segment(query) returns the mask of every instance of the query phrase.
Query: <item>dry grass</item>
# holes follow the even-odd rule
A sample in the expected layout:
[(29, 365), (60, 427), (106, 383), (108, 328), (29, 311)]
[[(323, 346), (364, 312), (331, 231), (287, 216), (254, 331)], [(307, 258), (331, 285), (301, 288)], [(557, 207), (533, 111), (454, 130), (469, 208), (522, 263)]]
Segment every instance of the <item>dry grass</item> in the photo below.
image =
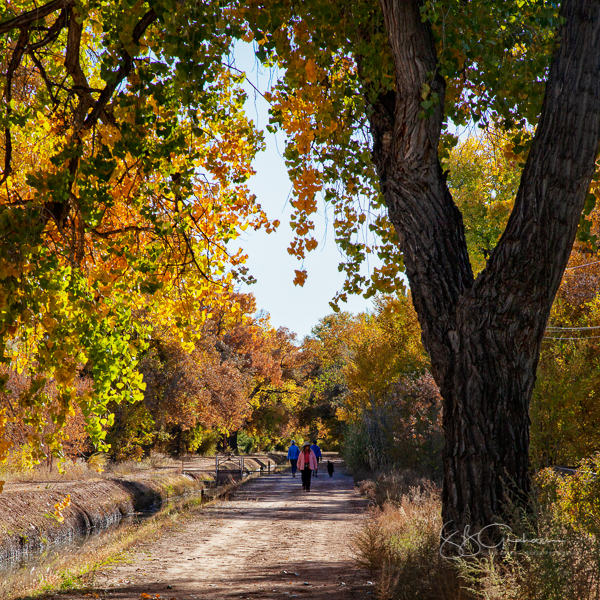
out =
[(0, 479), (9, 482), (21, 482), (25, 483), (36, 482), (82, 480), (109, 477), (118, 477), (157, 470), (170, 469), (177, 472), (181, 470), (182, 462), (160, 453), (152, 452), (149, 457), (142, 460), (129, 460), (114, 462), (104, 453), (96, 453), (87, 458), (68, 459), (63, 463), (60, 472), (56, 460), (52, 464), (44, 463), (33, 466), (29, 465), (22, 452), (18, 451), (10, 454), (6, 463), (0, 465)]
[(414, 494), (415, 490), (421, 493), (435, 489), (435, 485), (430, 481), (409, 470), (387, 472), (379, 475), (375, 481), (367, 479), (359, 483), (359, 493), (372, 499), (378, 506), (383, 507), (387, 502), (398, 503), (402, 503), (403, 499), (408, 495)]
[(0, 465), (0, 478), (8, 482), (41, 482), (58, 480), (81, 480), (94, 478), (98, 478), (100, 475), (96, 469), (90, 467), (84, 458), (72, 460), (68, 459), (63, 466), (64, 472), (60, 473), (56, 464), (50, 465), (44, 463), (30, 468), (26, 467), (21, 468), (17, 467), (9, 460), (6, 464)]
[(381, 476), (375, 481), (364, 481), (359, 490), (378, 502), (370, 518), (355, 541), (356, 559), (361, 567), (368, 569), (377, 580), (377, 596), (382, 600), (600, 600), (600, 510), (598, 500), (600, 485), (600, 454), (597, 465), (587, 466), (589, 475), (567, 478), (547, 474), (538, 491), (539, 499), (527, 513), (513, 506), (510, 524), (511, 533), (506, 535), (501, 554), (482, 555), (476, 558), (447, 560), (440, 557), (441, 505), (439, 491), (434, 485), (423, 482), (410, 486), (406, 475), (396, 474)]
[(148, 458), (140, 460), (129, 459), (121, 461), (108, 463), (105, 468), (105, 473), (109, 476), (124, 476), (149, 471), (169, 469), (176, 471), (181, 470), (182, 464), (181, 460), (177, 460), (172, 458), (167, 455), (153, 452)]
[(357, 563), (360, 567), (365, 568), (377, 579), (376, 594), (382, 600), (455, 600), (468, 597), (461, 594), (455, 570), (439, 556), (439, 538), (441, 527), (440, 499), (439, 490), (426, 482), (406, 488), (408, 478), (398, 475), (388, 475), (379, 477), (377, 484), (373, 482), (361, 484), (361, 491), (376, 499), (385, 499), (382, 506), (373, 509), (371, 519), (355, 539), (355, 551)]

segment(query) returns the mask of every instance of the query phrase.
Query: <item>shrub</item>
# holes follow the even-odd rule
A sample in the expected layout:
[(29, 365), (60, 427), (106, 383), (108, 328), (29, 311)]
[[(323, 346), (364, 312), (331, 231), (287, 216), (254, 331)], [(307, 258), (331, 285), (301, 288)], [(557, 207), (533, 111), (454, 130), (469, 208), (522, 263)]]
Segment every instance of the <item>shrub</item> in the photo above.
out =
[(359, 486), (359, 493), (370, 497), (378, 506), (383, 507), (386, 502), (391, 502), (396, 504), (400, 504), (408, 498), (429, 492), (439, 494), (437, 488), (432, 482), (409, 470), (404, 470), (381, 473), (375, 481), (371, 480), (362, 481)]
[(220, 434), (216, 431), (205, 431), (201, 441), (196, 449), (196, 453), (205, 456), (214, 455), (216, 452), (218, 444), (220, 440)]
[(245, 454), (249, 454), (255, 446), (255, 441), (253, 437), (249, 435), (244, 431), (239, 431), (237, 439), (238, 445), (238, 449)]
[(356, 563), (377, 578), (377, 597), (383, 600), (446, 600), (457, 598), (458, 581), (454, 567), (439, 556), (439, 542), (442, 523), (440, 510), (441, 506), (439, 489), (431, 483), (422, 481), (420, 485), (408, 487), (406, 478), (389, 474), (379, 478), (376, 485), (371, 482), (362, 484), (361, 489), (379, 499), (388, 498), (382, 506), (374, 509), (367, 523), (355, 539)]
[(360, 422), (349, 424), (344, 438), (343, 455), (346, 466), (351, 472), (355, 473), (362, 470), (371, 470), (371, 464), (370, 457), (372, 453), (370, 446), (369, 437), (364, 423)]
[(441, 427), (441, 397), (433, 379), (428, 373), (416, 378), (404, 377), (392, 384), (384, 397), (370, 400), (369, 405), (361, 408), (359, 417), (349, 423), (346, 433), (343, 454), (349, 469), (353, 472), (367, 470), (374, 472), (387, 471), (398, 468), (419, 471), (431, 479), (440, 479), (442, 472), (442, 462), (441, 457), (443, 442)]
[(506, 543), (501, 562), (491, 556), (475, 562), (462, 561), (460, 568), (479, 597), (492, 600), (600, 600), (600, 454), (582, 461), (574, 476), (562, 476), (551, 469), (542, 470), (536, 478), (536, 498), (529, 513), (518, 512), (510, 523), (513, 534), (508, 537), (519, 541)]

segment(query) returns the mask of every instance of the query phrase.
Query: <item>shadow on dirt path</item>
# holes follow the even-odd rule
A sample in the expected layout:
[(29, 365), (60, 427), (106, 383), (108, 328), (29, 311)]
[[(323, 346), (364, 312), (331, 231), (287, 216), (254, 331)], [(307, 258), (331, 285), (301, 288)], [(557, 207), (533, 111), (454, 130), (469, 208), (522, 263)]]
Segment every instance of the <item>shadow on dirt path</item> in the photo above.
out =
[[(175, 531), (157, 541), (139, 547), (130, 564), (113, 567), (97, 576), (96, 583), (98, 597), (119, 600), (138, 600), (142, 594), (159, 595), (164, 600), (205, 600), (305, 598), (310, 600), (374, 598), (373, 585), (368, 582), (367, 574), (353, 567), (350, 545), (353, 535), (361, 523), (366, 503), (355, 492), (352, 479), (338, 467), (332, 479), (325, 473), (312, 480), (311, 492), (303, 492), (299, 475), (295, 478), (288, 472), (258, 479), (241, 487), (232, 499), (206, 508), (198, 519), (187, 523), (184, 530)], [(62, 600), (81, 600), (83, 596), (68, 593), (59, 595)]]

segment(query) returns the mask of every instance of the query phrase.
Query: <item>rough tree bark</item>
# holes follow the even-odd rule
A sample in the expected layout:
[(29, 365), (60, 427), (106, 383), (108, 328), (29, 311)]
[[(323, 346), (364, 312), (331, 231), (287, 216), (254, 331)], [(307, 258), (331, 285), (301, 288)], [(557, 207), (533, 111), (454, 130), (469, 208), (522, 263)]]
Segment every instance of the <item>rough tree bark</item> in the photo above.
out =
[[(418, 0), (380, 0), (395, 66), (396, 91), (381, 98), (371, 117), (373, 156), (392, 223), (398, 234), (425, 346), (430, 354), (434, 376), (444, 399), (444, 464), (443, 519), (457, 529), (486, 526), (501, 516), (507, 495), (525, 500), (529, 492), (529, 406), (544, 329), (570, 253), (593, 172), (600, 136), (600, 0), (564, 0), (562, 10), (561, 42), (550, 69), (542, 112), (508, 226), (480, 276), (474, 280), (468, 257), (462, 219), (448, 189), (436, 152), (443, 118), (444, 79), (438, 75), (430, 82), (437, 65), (434, 38), (429, 24), (421, 22)], [(419, 118), (422, 88), (427, 82), (442, 100), (432, 116)]]

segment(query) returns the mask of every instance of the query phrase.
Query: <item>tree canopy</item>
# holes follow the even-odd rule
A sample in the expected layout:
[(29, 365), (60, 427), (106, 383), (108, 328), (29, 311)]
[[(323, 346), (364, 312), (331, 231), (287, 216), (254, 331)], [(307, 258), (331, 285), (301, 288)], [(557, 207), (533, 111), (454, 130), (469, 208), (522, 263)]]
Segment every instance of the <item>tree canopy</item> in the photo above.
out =
[[(93, 440), (102, 447), (103, 426), (110, 422), (108, 403), (140, 400), (144, 385), (136, 363), (153, 327), (168, 331), (191, 349), (209, 312), (225, 304), (236, 310), (232, 294), (235, 282), (246, 278), (243, 253), (229, 250), (227, 244), (247, 228), (272, 227), (247, 187), (253, 155), (263, 146), (261, 134), (242, 112), (241, 76), (222, 62), (235, 36), (242, 35), (231, 6), (212, 4), (190, 6), (173, 3), (79, 2), (69, 0), (38, 5), (32, 2), (11, 2), (0, 5), (3, 100), (0, 104), (0, 156), (3, 167), (0, 182), (2, 360), (31, 375), (29, 389), (23, 391), (20, 402), (28, 408), (28, 420), (38, 431), (34, 441), (60, 453), (60, 426), (54, 439), (41, 439), (46, 408), (56, 423), (63, 424), (75, 401), (82, 406)], [(76, 371), (83, 368), (92, 375), (93, 387), (80, 397), (74, 386)], [(47, 381), (56, 380), (58, 393), (52, 400), (43, 389)]]

